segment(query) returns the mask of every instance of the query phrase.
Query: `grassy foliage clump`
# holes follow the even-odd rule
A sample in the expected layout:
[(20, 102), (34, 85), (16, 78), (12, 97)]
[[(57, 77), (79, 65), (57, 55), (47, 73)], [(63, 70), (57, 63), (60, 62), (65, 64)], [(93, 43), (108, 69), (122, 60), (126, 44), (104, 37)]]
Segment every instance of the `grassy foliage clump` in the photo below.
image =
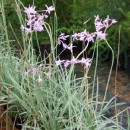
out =
[[(8, 23), (6, 20), (4, 8), (4, 0), (1, 1), (0, 6), (2, 9), (0, 28), (1, 28), (0, 37), (0, 48), (1, 46), (0, 55), (0, 82), (1, 87), (0, 102), (1, 106), (5, 105), (7, 110), (4, 112), (9, 114), (12, 118), (20, 118), (22, 121), (22, 130), (32, 129), (37, 130), (105, 130), (113, 130), (117, 129), (124, 130), (117, 118), (115, 118), (119, 115), (115, 115), (109, 118), (105, 116), (105, 113), (111, 108), (118, 104), (114, 103), (115, 96), (110, 101), (106, 101), (106, 97), (111, 71), (110, 72), (107, 84), (104, 98), (102, 102), (99, 101), (98, 96), (98, 91), (99, 83), (98, 78), (96, 78), (97, 65), (98, 61), (98, 42), (104, 40), (109, 49), (113, 52), (112, 48), (108, 43), (105, 37), (106, 35), (106, 26), (102, 23), (104, 30), (100, 31), (98, 24), (100, 19), (99, 16), (96, 16), (95, 24), (96, 30), (93, 34), (86, 31), (80, 33), (74, 34), (70, 36), (72, 40), (69, 45), (65, 44), (64, 41), (68, 36), (66, 36), (62, 33), (59, 38), (57, 35), (57, 19), (55, 11), (53, 14), (55, 22), (51, 26), (45, 21), (40, 21), (42, 18), (39, 20), (40, 11), (32, 16), (35, 20), (31, 23), (33, 26), (29, 24), (26, 26), (29, 15), (33, 15), (31, 12), (28, 16), (28, 11), (19, 0), (15, 0), (14, 2), (18, 10), (16, 10), (18, 16), (17, 17), (19, 20), (19, 24), (22, 25), (20, 38), (21, 47), (18, 51), (14, 51), (14, 49), (11, 45), (12, 42), (19, 42), (19, 36), (15, 35), (14, 39), (10, 38), (8, 27)], [(72, 43), (74, 38), (78, 40), (85, 41), (86, 38), (87, 44), (91, 41), (94, 45), (94, 49), (96, 52), (96, 63), (94, 77), (93, 82), (88, 82), (88, 72), (91, 65), (91, 61), (94, 59), (88, 59), (82, 58), (82, 60), (78, 59), (85, 50), (86, 51), (87, 47), (86, 45), (76, 58), (73, 55), (73, 47), (74, 47)], [(44, 26), (44, 31), (46, 31), (51, 45), (51, 51), (48, 55), (49, 59), (49, 63), (47, 63), (45, 58), (41, 61), (38, 61), (38, 57), (37, 57), (33, 48), (34, 43), (33, 37), (35, 37), (37, 46), (39, 47), (38, 34), (39, 28), (34, 28), (37, 20), (42, 23), (41, 32)], [(64, 49), (68, 49), (71, 53), (71, 60), (60, 60), (57, 56), (55, 52), (58, 44), (63, 44)], [(84, 66), (84, 73), (83, 77), (77, 77), (74, 70), (76, 64), (81, 64), (80, 63)], [(50, 9), (46, 5), (47, 9), (46, 12), (46, 16), (49, 10), (54, 11), (52, 6)], [(23, 16), (22, 11), (27, 12), (27, 16)], [(112, 22), (110, 25), (116, 22), (116, 21), (108, 19)], [(94, 88), (97, 88), (95, 93)], [(107, 16), (106, 23), (107, 21), (108, 17)], [(33, 7), (34, 10), (34, 6), (29, 6)], [(26, 17), (26, 20), (23, 19)], [(13, 27), (12, 30), (13, 33)]]

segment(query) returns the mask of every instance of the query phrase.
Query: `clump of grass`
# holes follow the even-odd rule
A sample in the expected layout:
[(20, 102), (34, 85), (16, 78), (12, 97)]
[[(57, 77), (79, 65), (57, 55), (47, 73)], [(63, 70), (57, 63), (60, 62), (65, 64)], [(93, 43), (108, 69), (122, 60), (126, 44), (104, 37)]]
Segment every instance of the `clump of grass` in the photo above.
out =
[[(71, 37), (72, 41), (69, 45), (65, 44), (65, 39), (70, 36), (66, 36), (63, 32), (57, 39), (56, 28), (56, 18), (55, 21), (55, 25), (53, 30), (49, 24), (43, 21), (45, 16), (38, 21), (40, 14), (35, 10), (35, 6), (31, 6), (25, 9), (26, 14), (28, 19), (32, 14), (28, 12), (33, 10), (33, 18), (35, 19), (31, 28), (26, 27), (26, 20), (24, 23), (20, 7), (22, 3), (18, 0), (15, 0), (17, 6), (19, 10), (18, 15), (22, 28), (21, 32), (23, 40), (23, 45), (22, 54), (18, 56), (15, 56), (10, 45), (10, 41), (8, 37), (8, 32), (6, 24), (6, 20), (4, 16), (4, 4), (3, 0), (1, 6), (3, 10), (2, 17), (2, 22), (1, 26), (5, 29), (5, 39), (2, 39), (1, 43), (7, 41), (8, 46), (5, 49), (9, 51), (4, 52), (0, 51), (0, 67), (1, 71), (0, 75), (1, 79), (1, 90), (0, 101), (1, 105), (7, 105), (9, 114), (17, 115), (22, 119), (23, 123), (18, 125), (22, 125), (23, 130), (29, 129), (40, 130), (61, 130), (59, 129), (68, 130), (109, 130), (107, 129), (113, 130), (117, 128), (116, 117), (107, 118), (105, 114), (110, 108), (114, 107), (114, 96), (110, 101), (106, 102), (106, 96), (109, 82), (109, 78), (107, 84), (105, 96), (103, 102), (98, 101), (98, 94), (99, 82), (97, 77), (96, 79), (96, 71), (97, 67), (95, 67), (94, 80), (93, 84), (88, 82), (88, 72), (91, 65), (92, 59), (87, 59), (83, 58), (80, 61), (79, 56), (87, 50), (87, 46), (79, 53), (77, 57), (73, 56), (73, 46), (72, 44), (73, 40), (87, 41), (87, 45), (91, 42), (96, 42), (95, 47), (98, 53), (98, 40), (105, 40), (107, 45), (111, 48), (106, 39), (106, 29), (117, 21), (113, 20), (110, 20), (108, 16), (103, 22), (98, 15), (95, 18), (95, 22), (96, 32), (92, 33), (87, 32), (86, 30), (82, 32), (73, 34)], [(33, 42), (32, 37), (32, 33), (39, 31), (42, 31), (43, 27), (46, 30), (50, 39), (51, 47), (51, 52), (49, 55), (50, 61), (48, 65), (44, 60), (39, 63), (36, 56), (32, 46)], [(58, 44), (62, 44), (64, 48), (70, 50), (72, 55), (72, 60), (61, 60), (56, 56), (55, 51)], [(77, 78), (74, 72), (75, 64), (82, 64), (84, 68), (85, 72), (83, 77)], [(45, 14), (44, 15), (50, 11), (54, 11), (54, 6), (49, 6), (51, 7), (46, 6)], [(34, 28), (36, 20), (38, 23), (40, 20), (40, 30), (35, 28)], [(96, 94), (93, 90), (91, 95), (91, 88), (93, 88), (96, 87), (97, 89)], [(118, 123), (118, 128), (122, 130), (125, 129)], [(98, 54), (97, 52), (96, 66), (98, 61)], [(98, 26), (100, 22), (101, 26)], [(54, 13), (55, 17), (57, 15)], [(27, 25), (31, 26), (31, 24)]]

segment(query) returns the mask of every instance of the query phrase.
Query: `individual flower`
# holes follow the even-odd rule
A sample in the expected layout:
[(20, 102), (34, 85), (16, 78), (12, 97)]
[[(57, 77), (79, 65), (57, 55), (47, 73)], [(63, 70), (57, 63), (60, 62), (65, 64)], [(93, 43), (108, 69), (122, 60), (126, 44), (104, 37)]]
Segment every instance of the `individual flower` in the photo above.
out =
[(86, 62), (84, 65), (85, 68), (89, 68), (91, 65), (92, 59), (88, 58), (87, 57)]
[(110, 22), (109, 16), (109, 14), (107, 17), (103, 22), (105, 28), (108, 28), (110, 24), (109, 20)]
[(33, 26), (33, 30), (36, 32), (40, 32), (44, 30), (43, 26), (43, 22), (41, 21), (36, 21)]
[(42, 78), (40, 76), (40, 74), (37, 80), (38, 83), (40, 84), (42, 82)]
[(79, 40), (81, 41), (85, 41), (85, 37), (87, 32), (86, 31), (85, 29), (84, 31), (78, 34)]
[(90, 42), (94, 42), (95, 34), (96, 33), (90, 33), (92, 34), (88, 34), (87, 41)]
[(107, 35), (105, 32), (99, 31), (96, 33), (98, 38), (101, 40), (105, 40), (106, 39), (106, 35)]
[(76, 58), (75, 59), (74, 55), (70, 61), (70, 64), (74, 64), (78, 62)]
[(64, 61), (65, 60), (60, 60), (60, 58), (57, 62), (56, 60), (56, 65), (58, 66), (62, 64)]
[(28, 18), (30, 19), (26, 20), (27, 21), (27, 25), (31, 27), (36, 20), (35, 18)]
[(78, 33), (74, 33), (72, 36), (74, 42), (74, 40), (79, 40), (79, 38), (77, 37), (79, 37)]
[(95, 21), (96, 23), (99, 19), (100, 21), (100, 19), (99, 15), (93, 17), (95, 17)]
[(65, 68), (69, 66), (70, 65), (70, 61), (68, 60), (67, 59), (64, 63), (64, 66)]
[(101, 20), (100, 21), (96, 21), (95, 23), (96, 31), (99, 31), (105, 27)]
[(114, 24), (118, 22), (114, 19), (112, 19), (112, 24)]
[(90, 42), (94, 42), (95, 33), (94, 35), (94, 33), (90, 33), (86, 31), (86, 28), (83, 33), (82, 31), (81, 34), (84, 35), (84, 41)]
[(24, 7), (24, 12), (28, 15), (32, 14), (36, 14), (38, 12), (36, 11), (35, 10), (36, 6), (32, 5), (31, 7), (29, 4), (29, 7)]
[(83, 57), (81, 61), (80, 59), (81, 66), (82, 65), (86, 64), (86, 59), (84, 58)]
[(50, 12), (54, 11), (56, 9), (52, 6), (48, 7), (49, 6), (45, 5), (47, 9), (46, 12), (50, 14)]
[(65, 33), (61, 33), (58, 38), (58, 44), (61, 45), (59, 44), (64, 44), (64, 40), (65, 42), (69, 36), (70, 35), (65, 35)]
[(65, 42), (69, 36), (70, 35), (65, 35), (65, 33), (61, 33), (59, 37), (58, 38), (58, 44), (61, 45), (62, 43), (63, 48), (66, 49), (70, 50), (72, 53), (73, 47), (77, 47), (72, 45), (72, 43), (70, 46), (65, 43)]
[(83, 59), (78, 62), (82, 64), (80, 65), (82, 65), (86, 68), (89, 68), (91, 65), (91, 61), (93, 61), (89, 58), (85, 59), (86, 58), (81, 58)]

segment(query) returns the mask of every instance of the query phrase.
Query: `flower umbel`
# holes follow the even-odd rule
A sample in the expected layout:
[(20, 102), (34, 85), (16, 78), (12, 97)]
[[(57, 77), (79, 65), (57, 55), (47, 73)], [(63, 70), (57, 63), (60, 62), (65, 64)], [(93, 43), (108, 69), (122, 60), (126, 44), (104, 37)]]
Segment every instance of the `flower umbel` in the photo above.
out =
[[(101, 20), (98, 14), (96, 17), (95, 15), (95, 20), (94, 24), (95, 24), (96, 31), (92, 33), (89, 33), (86, 29), (83, 31), (78, 33), (74, 33), (72, 36), (72, 41), (78, 40), (79, 41), (84, 41), (85, 43), (87, 42), (86, 46), (79, 54), (75, 59), (74, 55), (71, 60), (59, 61), (61, 60), (56, 61), (57, 66), (58, 65), (61, 65), (63, 62), (64, 66), (64, 67), (68, 67), (69, 65), (74, 64), (81, 63), (82, 66), (83, 64), (85, 68), (89, 68), (91, 65), (91, 63), (92, 59), (88, 58), (87, 59), (83, 58), (80, 60), (78, 60), (78, 57), (85, 51), (86, 51), (87, 48), (89, 43), (94, 43), (95, 41), (95, 39), (104, 40), (106, 40), (106, 29), (112, 25), (113, 24), (117, 22), (115, 19), (110, 19), (108, 15), (104, 21), (102, 21), (102, 18)], [(69, 36), (70, 35), (66, 35), (63, 33), (61, 33), (58, 39), (58, 44), (63, 46), (64, 49), (67, 49), (71, 51), (72, 54), (73, 48), (74, 47), (76, 47), (72, 45), (72, 43), (69, 45), (68, 46), (65, 42)]]
[(53, 6), (47, 7), (49, 6), (45, 5), (47, 8), (47, 9), (44, 13), (44, 10), (41, 14), (36, 11), (35, 9), (36, 7), (32, 5), (31, 7), (29, 4), (29, 7), (25, 7), (24, 10), (24, 11), (27, 15), (27, 19), (26, 21), (27, 27), (23, 25), (21, 25), (21, 29), (27, 33), (38, 32), (40, 32), (44, 30), (44, 23), (45, 19), (49, 16), (45, 13), (48, 12), (46, 13), (50, 14), (50, 12), (54, 11), (54, 7)]

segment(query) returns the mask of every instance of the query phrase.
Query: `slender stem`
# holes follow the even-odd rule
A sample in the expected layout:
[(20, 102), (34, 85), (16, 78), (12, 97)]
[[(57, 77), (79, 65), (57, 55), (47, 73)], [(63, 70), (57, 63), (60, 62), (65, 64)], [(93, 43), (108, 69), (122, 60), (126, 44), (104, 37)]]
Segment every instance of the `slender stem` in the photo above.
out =
[(96, 51), (96, 61), (94, 73), (94, 77), (92, 89), (92, 97), (93, 99), (94, 91), (94, 87), (97, 74), (97, 70), (98, 60), (98, 45), (99, 41), (100, 40), (96, 39), (96, 45), (95, 43)]
[(10, 89), (8, 87), (7, 91), (8, 95), (7, 99), (7, 103), (6, 114), (6, 130), (9, 130), (10, 124), (12, 122), (9, 122), (9, 114), (8, 116), (9, 112), (9, 99)]
[[(118, 69), (119, 61), (120, 47), (120, 36), (121, 26), (119, 26), (119, 33), (118, 46), (117, 59), (116, 67), (115, 78), (115, 95), (117, 94), (117, 90), (116, 92), (117, 88), (117, 79)], [(119, 130), (118, 116), (117, 105), (116, 104), (117, 100), (116, 102), (116, 96), (115, 98), (115, 109), (116, 117), (116, 121), (117, 129)]]
[(87, 44), (85, 48), (80, 52), (76, 58), (77, 60), (80, 56), (80, 55), (84, 53), (84, 50), (85, 52), (88, 47), (89, 43), (88, 41)]
[(85, 72), (86, 71), (84, 78), (84, 82), (85, 92), (86, 104), (87, 109), (88, 107), (88, 75), (87, 77), (88, 73), (88, 69), (86, 68)]
[(106, 96), (108, 89), (111, 75), (114, 62), (114, 52), (112, 48), (107, 41), (106, 39), (105, 41), (110, 49), (112, 53), (112, 61), (109, 74), (108, 77), (106, 88), (103, 100), (101, 109), (101, 111), (104, 105), (105, 99), (106, 101)]
[(49, 36), (51, 46), (52, 56), (53, 57), (52, 61), (55, 60), (54, 47), (54, 43), (52, 35), (52, 31), (51, 28), (48, 23), (44, 23), (44, 26)]

